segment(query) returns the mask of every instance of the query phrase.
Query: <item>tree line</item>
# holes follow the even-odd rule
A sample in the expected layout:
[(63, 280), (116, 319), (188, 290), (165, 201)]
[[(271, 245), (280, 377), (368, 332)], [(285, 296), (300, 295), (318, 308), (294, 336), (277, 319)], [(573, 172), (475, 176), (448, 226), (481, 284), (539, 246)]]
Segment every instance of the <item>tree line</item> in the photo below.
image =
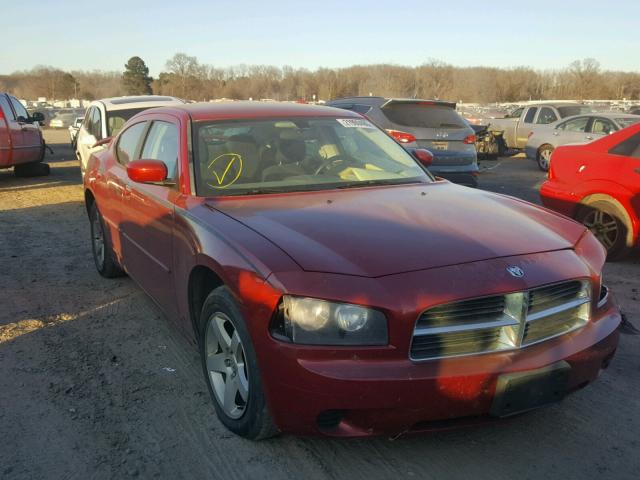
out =
[(416, 67), (387, 64), (359, 65), (343, 68), (319, 68), (315, 70), (265, 65), (240, 65), (223, 68), (199, 62), (197, 58), (183, 53), (177, 53), (167, 61), (164, 70), (155, 78), (150, 78), (147, 66), (140, 57), (132, 57), (125, 66), (124, 72), (86, 71), (66, 71), (48, 66), (37, 66), (30, 70), (0, 76), (0, 91), (9, 91), (20, 98), (29, 99), (44, 97), (51, 99), (67, 99), (72, 98), (93, 99), (130, 94), (149, 94), (170, 95), (192, 100), (203, 101), (220, 98), (237, 99), (322, 100), (355, 95), (373, 95), (397, 97), (430, 98), (482, 103), (548, 99), (640, 99), (640, 72), (604, 71), (595, 59), (576, 60), (564, 69), (540, 71), (527, 67), (502, 68), (484, 67), (457, 67), (434, 59)]

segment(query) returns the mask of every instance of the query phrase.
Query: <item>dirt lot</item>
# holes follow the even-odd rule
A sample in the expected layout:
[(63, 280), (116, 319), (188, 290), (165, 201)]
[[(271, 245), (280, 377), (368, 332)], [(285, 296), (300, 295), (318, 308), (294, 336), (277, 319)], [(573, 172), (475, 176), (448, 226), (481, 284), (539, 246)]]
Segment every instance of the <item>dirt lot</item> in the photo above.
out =
[[(583, 479), (588, 478), (637, 479), (640, 471), (640, 335), (623, 334), (616, 359), (599, 381), (557, 405), (510, 420), (476, 428), (393, 440), (381, 438), (352, 441), (284, 436), (255, 444), (230, 435), (215, 418), (201, 373), (197, 353), (129, 279), (106, 280), (97, 275), (92, 262), (79, 170), (68, 145), (53, 145), (56, 154), (50, 157), (51, 177), (17, 180), (10, 171), (0, 171), (0, 289), (3, 306), (0, 321), (0, 476), (4, 478), (121, 478), (135, 475), (144, 478), (335, 478), (364, 479), (408, 477), (436, 479), (450, 478), (499, 479)], [(522, 159), (502, 159), (497, 162), (485, 162), (480, 187), (537, 201), (537, 186), (543, 177), (532, 162)], [(637, 257), (626, 262), (607, 265), (605, 279), (615, 291), (630, 321), (640, 327), (640, 262)], [(51, 144), (66, 142), (66, 131), (46, 133)]]

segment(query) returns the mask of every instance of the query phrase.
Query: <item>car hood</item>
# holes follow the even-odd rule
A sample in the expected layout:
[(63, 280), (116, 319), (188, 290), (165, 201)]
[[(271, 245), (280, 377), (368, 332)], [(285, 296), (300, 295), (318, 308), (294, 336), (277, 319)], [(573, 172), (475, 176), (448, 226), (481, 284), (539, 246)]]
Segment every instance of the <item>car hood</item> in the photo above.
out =
[(572, 248), (584, 232), (584, 227), (566, 218), (531, 204), (505, 196), (462, 187), (446, 182), (429, 184), (337, 190), (277, 195), (266, 195), (208, 200), (207, 205), (229, 216), (255, 231), (279, 247), (303, 269), (309, 271), (373, 277), (510, 256)]

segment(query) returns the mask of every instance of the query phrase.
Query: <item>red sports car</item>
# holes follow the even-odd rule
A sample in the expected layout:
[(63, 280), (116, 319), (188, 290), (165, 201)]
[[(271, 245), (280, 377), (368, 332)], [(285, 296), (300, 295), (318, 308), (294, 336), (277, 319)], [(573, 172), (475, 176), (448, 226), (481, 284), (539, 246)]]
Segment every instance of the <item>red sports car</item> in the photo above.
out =
[(354, 112), (317, 106), (249, 103), (197, 104), (154, 109), (132, 117), (104, 151), (91, 159), (84, 179), (96, 269), (106, 278), (127, 272), (199, 346), (204, 374), (219, 418), (234, 433), (257, 440), (279, 432), (353, 436), (428, 430), (446, 421), (505, 417), (553, 402), (595, 380), (611, 359), (618, 343), (619, 311), (600, 279), (606, 251), (584, 226), (520, 200), (459, 186), (434, 178), (419, 161), (427, 163), (430, 155), (421, 150), (413, 157), (388, 135)]
[(541, 187), (540, 193), (543, 203), (548, 207), (578, 220), (590, 229), (606, 248), (610, 259), (623, 258), (633, 247), (638, 245), (640, 230), (640, 123), (587, 144), (558, 147), (554, 152), (547, 180)]

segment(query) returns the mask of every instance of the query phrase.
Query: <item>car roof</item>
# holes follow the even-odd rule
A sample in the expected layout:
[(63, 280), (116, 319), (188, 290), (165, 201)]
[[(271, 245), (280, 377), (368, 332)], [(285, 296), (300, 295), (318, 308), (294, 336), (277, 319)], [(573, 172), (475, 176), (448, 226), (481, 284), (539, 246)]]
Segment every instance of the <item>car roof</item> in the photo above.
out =
[(591, 112), (582, 114), (575, 115), (563, 118), (557, 123), (562, 123), (568, 120), (584, 117), (601, 117), (610, 119), (625, 118), (629, 118), (636, 119), (637, 115), (621, 112)]
[(195, 121), (243, 118), (247, 119), (254, 118), (264, 118), (311, 117), (349, 117), (362, 118), (359, 114), (341, 109), (331, 107), (315, 105), (279, 102), (230, 101), (211, 103), (206, 102), (174, 105), (164, 108), (154, 109), (152, 113), (174, 113), (178, 111), (185, 112)]
[(357, 103), (374, 106), (383, 106), (390, 103), (417, 103), (424, 102), (436, 105), (441, 105), (455, 108), (455, 102), (450, 102), (441, 100), (413, 98), (393, 97), (367, 96), (355, 96), (351, 97), (344, 97), (335, 99), (328, 102), (328, 104)]
[(97, 100), (91, 103), (93, 105), (102, 103), (107, 111), (123, 110), (133, 108), (155, 107), (171, 105), (181, 105), (185, 103), (184, 101), (178, 98), (169, 96), (149, 95), (145, 95), (141, 96), (130, 96), (114, 97)]

